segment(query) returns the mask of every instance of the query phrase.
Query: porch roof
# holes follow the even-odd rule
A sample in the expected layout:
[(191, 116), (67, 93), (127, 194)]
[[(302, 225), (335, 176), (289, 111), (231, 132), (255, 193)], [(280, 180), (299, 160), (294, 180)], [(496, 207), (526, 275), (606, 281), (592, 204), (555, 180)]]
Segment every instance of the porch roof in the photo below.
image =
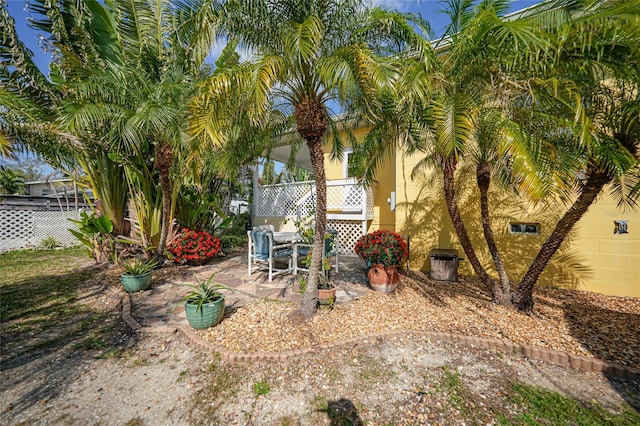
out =
[[(292, 148), (289, 141), (284, 138), (270, 151), (269, 159), (279, 161), (286, 164), (289, 160), (291, 154)], [(295, 158), (295, 165), (306, 170), (312, 170), (312, 167), (309, 149), (305, 143), (301, 143)]]

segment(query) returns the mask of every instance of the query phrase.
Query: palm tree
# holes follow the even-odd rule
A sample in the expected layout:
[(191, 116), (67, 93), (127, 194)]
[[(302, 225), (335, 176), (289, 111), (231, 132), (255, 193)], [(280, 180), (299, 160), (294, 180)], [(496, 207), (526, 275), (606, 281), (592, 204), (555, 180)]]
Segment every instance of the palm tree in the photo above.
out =
[[(532, 290), (540, 274), (571, 229), (606, 184), (615, 176), (622, 176), (627, 186), (625, 200), (638, 193), (637, 172), (637, 121), (630, 118), (637, 114), (637, 49), (632, 47), (637, 40), (637, 8), (628, 4), (596, 14), (592, 10), (581, 18), (565, 23), (570, 15), (556, 4), (540, 6), (540, 13), (516, 20), (499, 18), (507, 6), (501, 1), (484, 1), (475, 6), (466, 1), (450, 1), (451, 29), (436, 47), (438, 55), (425, 50), (425, 56), (413, 58), (405, 67), (394, 94), (395, 103), (414, 112), (414, 123), (425, 125), (429, 135), (422, 149), (430, 153), (419, 166), (434, 165), (442, 170), (446, 205), (462, 247), (471, 265), (496, 302), (528, 311), (532, 308)], [(527, 196), (534, 202), (559, 193), (558, 182), (568, 185), (573, 178), (573, 189), (578, 198), (550, 235), (515, 292), (508, 275), (492, 229), (488, 194), (491, 182), (496, 177), (502, 186)], [(462, 219), (455, 190), (456, 170), (463, 160), (475, 164), (483, 234), (498, 276), (497, 281), (489, 275), (479, 259)], [(369, 158), (378, 145), (371, 143), (364, 155)], [(585, 178), (576, 182), (575, 177), (585, 174)], [(604, 177), (603, 164), (610, 168)], [(371, 160), (367, 166), (374, 168), (377, 164)], [(594, 36), (593, 27), (603, 32)], [(582, 119), (575, 123), (576, 114)]]
[[(359, 157), (370, 159), (362, 166), (365, 177), (371, 176), (379, 163), (377, 152), (384, 152), (399, 144), (410, 154), (420, 150), (428, 154), (418, 165), (416, 171), (428, 166), (441, 169), (447, 209), (463, 249), (473, 269), (496, 301), (503, 299), (502, 293), (508, 293), (509, 281), (491, 229), (487, 196), (491, 177), (491, 163), (502, 158), (498, 153), (504, 151), (507, 144), (512, 153), (527, 154), (517, 125), (509, 120), (505, 97), (509, 99), (510, 93), (497, 93), (498, 88), (513, 85), (506, 75), (493, 75), (492, 71), (504, 67), (506, 50), (502, 47), (523, 36), (529, 29), (518, 24), (499, 20), (498, 14), (504, 12), (506, 5), (500, 2), (486, 1), (477, 6), (467, 1), (451, 1), (448, 6), (451, 24), (444, 38), (433, 43), (433, 49), (423, 49), (420, 54), (406, 60), (389, 96), (399, 117), (404, 117), (405, 134), (395, 138), (381, 137), (372, 132), (373, 139), (359, 148)], [(462, 218), (455, 190), (456, 172), (461, 161), (473, 157), (477, 163), (477, 179), (480, 190), (483, 231), (499, 276), (498, 282), (489, 275), (479, 259)]]
[(20, 172), (4, 166), (0, 166), (0, 194), (6, 194), (10, 195), (24, 193), (26, 189), (24, 176)]
[[(68, 86), (72, 79), (86, 74), (86, 69), (103, 64), (102, 53), (88, 47), (95, 44), (75, 9), (64, 3), (58, 8), (45, 9), (43, 3), (30, 2), (34, 16), (43, 18), (32, 21), (34, 27), (49, 33), (48, 41), (60, 47), (51, 68), (51, 81), (33, 63), (33, 55), (18, 38), (13, 20), (8, 14), (3, 3), (0, 12), (3, 45), (0, 54), (3, 65), (0, 69), (0, 103), (4, 106), (0, 111), (0, 137), (22, 150), (28, 149), (39, 154), (50, 164), (74, 176), (79, 174), (72, 172), (78, 167), (83, 168), (96, 195), (101, 199), (103, 210), (114, 224), (114, 233), (121, 233), (126, 202), (126, 184), (121, 172), (105, 152), (105, 147), (97, 144), (93, 135), (86, 137), (70, 132), (62, 127), (58, 121), (64, 98), (71, 96)], [(92, 26), (95, 35), (108, 33), (108, 20), (98, 18)], [(100, 16), (100, 8), (91, 13)], [(68, 34), (75, 34), (76, 38), (70, 40)], [(98, 163), (102, 171), (95, 168)]]
[[(354, 96), (370, 99), (375, 87), (383, 85), (390, 77), (390, 69), (377, 65), (374, 52), (385, 53), (395, 52), (404, 46), (397, 41), (413, 32), (400, 15), (366, 8), (366, 2), (361, 0), (248, 0), (223, 2), (219, 11), (220, 31), (239, 43), (252, 55), (250, 59), (212, 78), (199, 106), (214, 117), (222, 115), (224, 107), (220, 100), (234, 93), (247, 93), (245, 108), (256, 125), (265, 122), (265, 116), (275, 110), (294, 121), (297, 133), (309, 148), (316, 186), (316, 213), (314, 241), (309, 280), (299, 312), (305, 318), (309, 318), (315, 313), (317, 302), (317, 287), (326, 223), (326, 189), (323, 146), (327, 141), (328, 129), (332, 129), (332, 152), (337, 156), (341, 155), (342, 142), (337, 131), (330, 107), (336, 101), (345, 112), (353, 107)], [(197, 131), (216, 133), (216, 122), (203, 123)], [(373, 21), (381, 25), (372, 27)]]
[(574, 200), (541, 248), (518, 286), (511, 302), (520, 310), (529, 311), (533, 308), (532, 292), (538, 278), (567, 235), (609, 184), (620, 207), (635, 208), (640, 192), (640, 62), (640, 1), (619, 2), (602, 1), (586, 3), (577, 16), (558, 26), (549, 28), (549, 36), (553, 43), (552, 62), (540, 64), (539, 72), (545, 77), (570, 82), (570, 97), (550, 96), (549, 103), (531, 99), (545, 115), (563, 113), (559, 117), (573, 126), (564, 126), (551, 135), (557, 141), (571, 141), (579, 169), (574, 184)]
[[(209, 2), (201, 1), (136, 0), (112, 2), (109, 8), (96, 2), (71, 2), (53, 6), (37, 1), (30, 5), (32, 11), (42, 17), (33, 24), (51, 34), (50, 42), (58, 47), (59, 56), (53, 68), (66, 85), (67, 94), (60, 109), (59, 124), (94, 145), (100, 146), (128, 172), (129, 189), (140, 195), (141, 203), (152, 207), (147, 216), (157, 216), (152, 210), (156, 199), (161, 200), (160, 235), (155, 237), (156, 257), (163, 257), (171, 223), (173, 198), (183, 177), (180, 173), (172, 180), (171, 173), (176, 151), (189, 147), (188, 122), (189, 100), (207, 69), (203, 64), (212, 43), (212, 33), (205, 24), (211, 11)], [(94, 60), (87, 64), (86, 56)]]

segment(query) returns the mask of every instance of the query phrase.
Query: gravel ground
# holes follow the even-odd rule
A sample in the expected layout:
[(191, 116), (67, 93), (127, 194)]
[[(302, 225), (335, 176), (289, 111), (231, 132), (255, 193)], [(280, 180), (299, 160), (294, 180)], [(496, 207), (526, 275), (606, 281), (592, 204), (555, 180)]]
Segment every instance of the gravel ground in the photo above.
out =
[(336, 305), (333, 309), (320, 309), (312, 321), (306, 324), (292, 324), (286, 317), (296, 307), (292, 304), (269, 301), (259, 301), (238, 308), (215, 327), (198, 333), (202, 338), (234, 351), (281, 351), (301, 348), (381, 331), (406, 329), (411, 330), (446, 332), (483, 337), (507, 339), (519, 344), (534, 345), (554, 350), (603, 359), (640, 369), (640, 299), (628, 297), (611, 297), (593, 293), (547, 288), (535, 290), (535, 314), (531, 316), (492, 304), (487, 295), (481, 291), (479, 282), (475, 279), (462, 277), (459, 283), (432, 281), (422, 274), (415, 272), (404, 278), (393, 294), (384, 294), (370, 291), (354, 302)]
[[(201, 352), (180, 335), (134, 333), (120, 318), (122, 292), (116, 271), (96, 268), (91, 278), (78, 291), (76, 303), (87, 304), (105, 314), (99, 329), (69, 335), (70, 324), (59, 324), (43, 333), (3, 334), (0, 376), (0, 425), (180, 425), (197, 424), (228, 425), (413, 424), (424, 425), (495, 424), (500, 414), (515, 420), (525, 409), (511, 398), (514, 383), (530, 384), (578, 399), (587, 406), (597, 402), (628, 424), (640, 422), (640, 384), (634, 381), (611, 379), (597, 373), (586, 373), (491, 350), (413, 336), (369, 339), (365, 342), (298, 356), (293, 363), (258, 362), (247, 365), (226, 365), (211, 354)], [(595, 354), (597, 347), (618, 338), (594, 325), (600, 324), (625, 335), (628, 344), (598, 350), (616, 360), (636, 366), (638, 301), (572, 292), (548, 290), (537, 291), (537, 316), (527, 317), (491, 305), (478, 290), (474, 281), (464, 280), (459, 286), (421, 281), (424, 277), (405, 279), (395, 295), (385, 295), (369, 292), (355, 302), (320, 311), (312, 323), (293, 327), (283, 319), (293, 306), (283, 303), (260, 302), (240, 308), (204, 336), (238, 350), (288, 348), (378, 330), (421, 327), (497, 337), (529, 339)], [(173, 282), (184, 278), (180, 269), (161, 271), (163, 277)]]

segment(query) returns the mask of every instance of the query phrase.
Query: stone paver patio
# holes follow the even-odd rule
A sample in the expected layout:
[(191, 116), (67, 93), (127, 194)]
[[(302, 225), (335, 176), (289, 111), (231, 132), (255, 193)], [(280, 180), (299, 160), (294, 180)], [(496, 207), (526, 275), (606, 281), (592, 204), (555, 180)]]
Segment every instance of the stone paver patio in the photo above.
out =
[[(297, 280), (302, 275), (285, 274), (274, 277), (273, 282), (268, 282), (267, 272), (257, 271), (250, 276), (247, 275), (247, 260), (246, 253), (236, 252), (223, 257), (216, 258), (204, 265), (190, 268), (201, 279), (206, 279), (215, 273), (214, 281), (224, 284), (235, 291), (226, 292), (226, 309), (232, 309), (258, 299), (267, 299), (300, 303), (302, 296), (297, 290)], [(179, 324), (186, 324), (183, 305), (179, 305), (179, 301), (188, 290), (178, 285), (185, 282), (196, 282), (192, 277), (181, 282), (174, 281), (158, 284), (153, 282), (149, 290), (130, 295), (132, 316), (144, 329), (163, 330), (175, 329)], [(345, 303), (357, 299), (370, 288), (366, 285), (366, 269), (363, 261), (355, 256), (341, 256), (339, 260), (339, 272), (331, 271), (331, 281), (337, 286), (336, 299), (337, 304)]]

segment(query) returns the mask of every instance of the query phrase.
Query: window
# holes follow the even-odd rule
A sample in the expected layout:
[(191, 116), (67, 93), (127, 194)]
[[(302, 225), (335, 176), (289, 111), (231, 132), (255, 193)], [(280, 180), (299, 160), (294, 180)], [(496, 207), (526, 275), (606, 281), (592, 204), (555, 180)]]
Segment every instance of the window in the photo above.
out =
[(540, 235), (540, 223), (509, 223), (509, 231), (511, 234)]
[(353, 152), (351, 148), (346, 148), (343, 153), (343, 176), (345, 179), (348, 178), (355, 177), (355, 173), (354, 170), (355, 166)]

